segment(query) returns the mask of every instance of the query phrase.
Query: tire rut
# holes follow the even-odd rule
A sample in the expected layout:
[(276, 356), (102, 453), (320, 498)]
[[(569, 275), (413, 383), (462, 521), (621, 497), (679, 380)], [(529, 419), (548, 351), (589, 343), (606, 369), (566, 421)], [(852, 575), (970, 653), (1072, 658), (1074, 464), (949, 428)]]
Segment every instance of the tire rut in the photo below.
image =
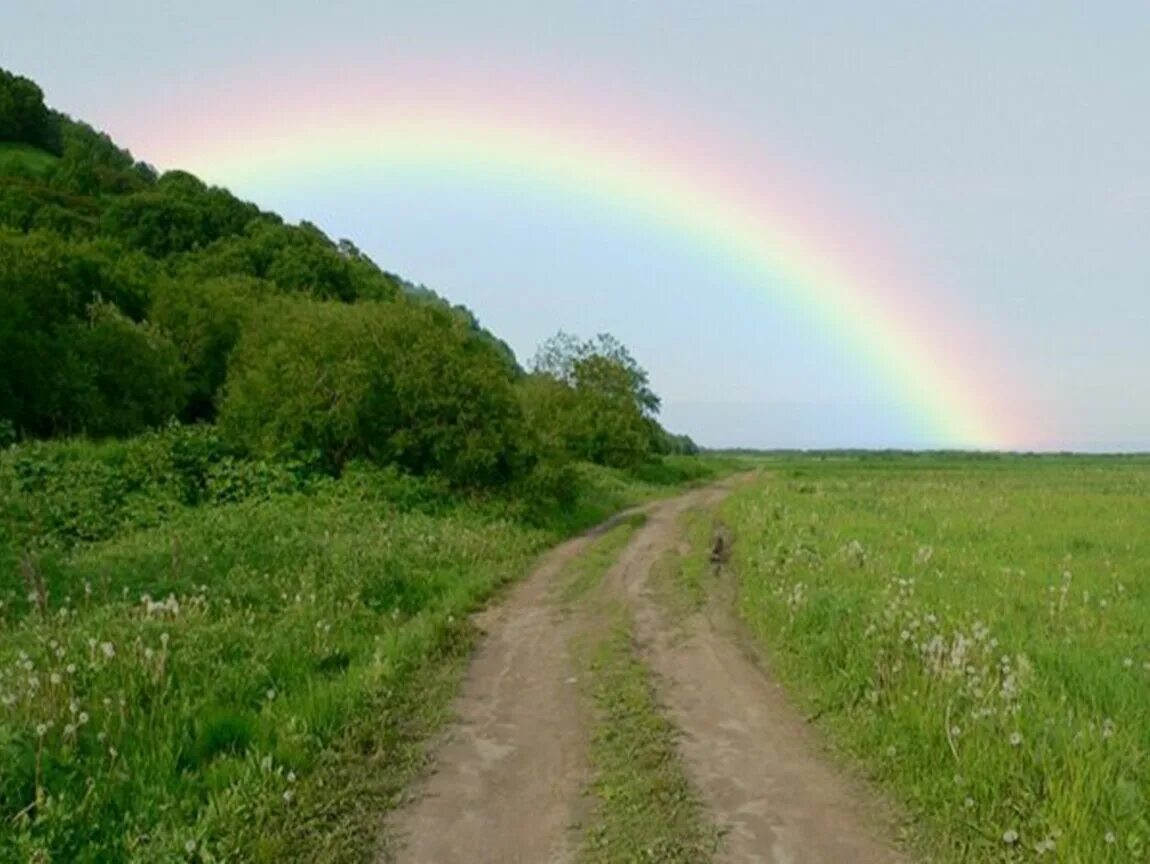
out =
[(886, 821), (868, 793), (829, 767), (801, 718), (741, 645), (732, 623), (699, 613), (684, 623), (670, 621), (649, 584), (649, 573), (662, 550), (676, 548), (680, 516), (687, 508), (712, 506), (723, 496), (723, 490), (710, 489), (678, 498), (655, 510), (609, 578), (631, 606), (642, 654), (656, 676), (656, 686), (668, 715), (681, 731), (680, 751), (688, 773), (715, 821), (726, 831), (718, 861), (781, 864), (885, 864), (904, 860), (874, 827)]
[[(782, 864), (884, 864), (903, 860), (877, 830), (884, 822), (867, 793), (829, 767), (799, 716), (723, 622), (698, 613), (684, 623), (670, 621), (649, 584), (650, 571), (665, 551), (679, 546), (680, 515), (689, 509), (714, 506), (728, 493), (729, 482), (642, 507), (649, 516), (609, 570), (602, 587), (630, 606), (642, 657), (654, 673), (659, 700), (682, 733), (679, 755), (711, 818), (726, 831), (719, 861)], [(458, 720), (437, 748), (434, 773), (421, 785), (409, 806), (389, 819), (387, 837), (400, 836), (403, 846), (389, 845), (381, 860), (405, 864), (544, 864), (573, 861), (579, 849), (575, 827), (585, 807), (589, 712), (576, 681), (571, 641), (590, 624), (579, 610), (566, 615), (556, 594), (562, 572), (590, 541), (626, 517), (624, 513), (594, 531), (556, 547), (482, 624), (487, 633), (472, 662), (454, 707)]]

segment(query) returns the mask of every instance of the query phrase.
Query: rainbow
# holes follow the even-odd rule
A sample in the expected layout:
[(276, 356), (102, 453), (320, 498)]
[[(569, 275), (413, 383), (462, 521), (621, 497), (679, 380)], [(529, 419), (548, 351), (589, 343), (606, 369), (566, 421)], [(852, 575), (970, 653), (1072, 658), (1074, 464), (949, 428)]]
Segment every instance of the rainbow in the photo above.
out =
[[(985, 339), (939, 289), (904, 274), (889, 247), (841, 218), (843, 211), (816, 201), (810, 184), (797, 186), (792, 172), (725, 144), (702, 143), (652, 116), (597, 99), (594, 105), (558, 97), (553, 89), (538, 97), (475, 84), (461, 90), (374, 84), (355, 91), (343, 82), (334, 87), (283, 88), (230, 95), (225, 106), (196, 111), (180, 104), (175, 122), (127, 122), (125, 139), (164, 166), (187, 168), (209, 181), (251, 190), (353, 176), (368, 179), (384, 165), (390, 176), (406, 172), (516, 184), (553, 196), (628, 215), (657, 231), (727, 261), (775, 302), (793, 303), (815, 315), (833, 339), (842, 340), (900, 401), (911, 405), (920, 434), (933, 445), (985, 449), (1014, 449), (1033, 439), (1034, 423), (1015, 409), (1002, 367)], [(288, 91), (293, 98), (268, 98)]]

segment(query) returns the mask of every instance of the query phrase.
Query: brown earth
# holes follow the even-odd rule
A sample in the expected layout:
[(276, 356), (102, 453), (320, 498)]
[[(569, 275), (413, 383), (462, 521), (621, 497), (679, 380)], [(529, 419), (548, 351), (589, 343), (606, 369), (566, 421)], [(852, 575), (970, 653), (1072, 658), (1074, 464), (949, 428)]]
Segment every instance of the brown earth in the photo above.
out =
[[(681, 729), (680, 753), (710, 817), (726, 832), (718, 861), (781, 864), (874, 864), (901, 861), (879, 826), (887, 824), (870, 794), (829, 766), (805, 723), (747, 650), (721, 602), (686, 621), (675, 621), (661, 607), (649, 578), (654, 563), (680, 543), (680, 515), (689, 508), (715, 506), (728, 491), (722, 484), (646, 507), (648, 518), (612, 567), (603, 586), (630, 605), (643, 659), (654, 672), (658, 694), (669, 718)], [(455, 707), (459, 722), (436, 750), (436, 768), (408, 807), (392, 818), (388, 834), (401, 837), (398, 864), (539, 864), (574, 861), (579, 837), (573, 829), (582, 813), (589, 717), (574, 676), (571, 639), (590, 623), (578, 614), (564, 615), (557, 593), (562, 571), (602, 529), (557, 547), (481, 624), (488, 633), (473, 661)]]

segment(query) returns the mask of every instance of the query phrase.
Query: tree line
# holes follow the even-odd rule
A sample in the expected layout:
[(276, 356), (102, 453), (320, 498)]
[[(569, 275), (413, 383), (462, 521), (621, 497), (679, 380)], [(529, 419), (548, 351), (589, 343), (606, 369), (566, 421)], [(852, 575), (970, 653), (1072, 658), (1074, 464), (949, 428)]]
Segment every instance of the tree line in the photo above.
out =
[(506, 344), (481, 327), (473, 314), (380, 268), (348, 240), (334, 241), (309, 222), (295, 226), (183, 171), (157, 172), (92, 128), (48, 108), (36, 84), (0, 69), (0, 141), (36, 149), (39, 158), (26, 164), (10, 159), (0, 167), (0, 438), (125, 437), (173, 421), (214, 423), (228, 440), (255, 456), (305, 458), (335, 473), (351, 460), (364, 459), (441, 476), (460, 486), (497, 487), (523, 483), (561, 488), (565, 467), (578, 460), (628, 468), (664, 452), (693, 452), (691, 440), (666, 433), (657, 422), (659, 404), (645, 373), (623, 345), (607, 335), (584, 341), (559, 333), (524, 370)]

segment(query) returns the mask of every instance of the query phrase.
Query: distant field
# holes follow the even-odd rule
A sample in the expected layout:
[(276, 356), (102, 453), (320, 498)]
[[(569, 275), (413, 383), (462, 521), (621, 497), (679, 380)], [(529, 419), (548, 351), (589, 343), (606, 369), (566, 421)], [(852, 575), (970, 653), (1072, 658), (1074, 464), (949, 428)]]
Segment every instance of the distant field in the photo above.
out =
[(10, 170), (13, 166), (22, 166), (35, 173), (43, 173), (57, 162), (57, 157), (38, 149), (26, 145), (7, 142), (0, 142), (0, 173)]
[(934, 860), (1110, 862), (1150, 860), (1150, 460), (1139, 458), (979, 458), (911, 457), (828, 460), (780, 458), (763, 481), (736, 493), (722, 511), (735, 532), (740, 610), (755, 636), (767, 646), (772, 666), (800, 697), (817, 726), (921, 822), (916, 838)]

